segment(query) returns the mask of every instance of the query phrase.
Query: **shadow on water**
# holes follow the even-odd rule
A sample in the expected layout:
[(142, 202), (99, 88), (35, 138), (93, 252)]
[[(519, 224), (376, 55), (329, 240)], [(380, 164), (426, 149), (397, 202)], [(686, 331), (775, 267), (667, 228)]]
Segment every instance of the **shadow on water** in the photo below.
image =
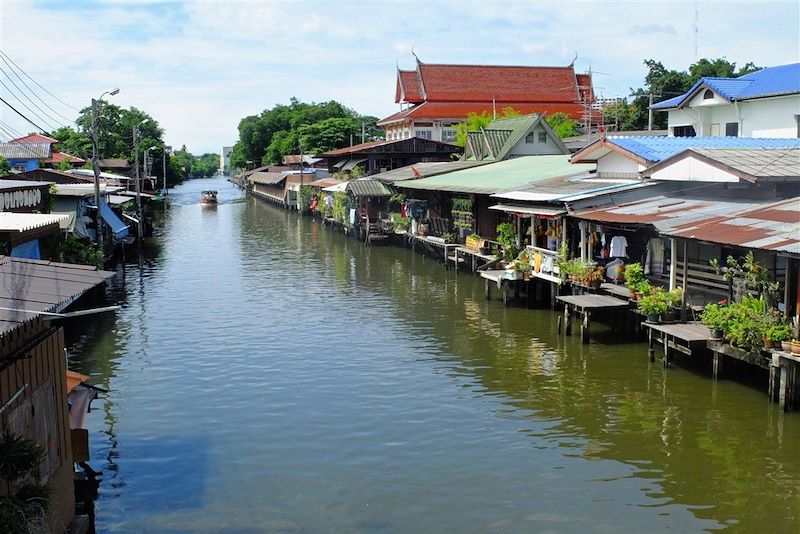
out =
[[(671, 530), (688, 531), (722, 528), (786, 530), (800, 517), (800, 417), (779, 412), (760, 391), (729, 381), (712, 382), (700, 367), (666, 369), (648, 360), (645, 343), (623, 343), (618, 335), (599, 327), (590, 346), (556, 334), (556, 315), (548, 310), (507, 308), (495, 300), (486, 302), (479, 278), (447, 271), (430, 259), (396, 247), (366, 247), (312, 221), (241, 195), (223, 181), (203, 180), (177, 190), (158, 237), (161, 251), (148, 260), (125, 266), (125, 283), (112, 288), (111, 295), (124, 305), (116, 317), (102, 318), (70, 346), (74, 366), (111, 390), (92, 416), (92, 455), (106, 472), (97, 511), (100, 531), (256, 532), (277, 530), (420, 531), (552, 530), (561, 532)], [(202, 210), (194, 198), (204, 188), (219, 189), (221, 202), (215, 212)]]

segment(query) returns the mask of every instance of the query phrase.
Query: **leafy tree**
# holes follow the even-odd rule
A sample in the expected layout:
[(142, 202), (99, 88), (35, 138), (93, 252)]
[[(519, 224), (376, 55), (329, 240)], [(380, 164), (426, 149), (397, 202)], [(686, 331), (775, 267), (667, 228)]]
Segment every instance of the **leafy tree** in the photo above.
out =
[(581, 130), (578, 129), (578, 121), (570, 118), (566, 113), (558, 112), (547, 116), (545, 120), (553, 129), (560, 138), (572, 137), (581, 134)]
[(375, 124), (378, 120), (374, 117), (363, 116), (335, 101), (316, 103), (304, 103), (292, 97), (288, 105), (279, 104), (270, 109), (266, 109), (259, 114), (245, 117), (239, 123), (239, 141), (235, 144), (231, 157), (231, 164), (236, 168), (252, 168), (259, 164), (278, 164), (284, 155), (298, 153), (302, 139), (304, 152), (308, 154), (348, 146), (351, 132), (355, 140), (360, 140), (361, 123), (365, 124), (365, 142), (382, 138), (382, 133)]
[(58, 170), (64, 171), (69, 170), (73, 168), (72, 165), (69, 160), (65, 158), (57, 163), (54, 167)]
[(9, 174), (10, 172), (10, 165), (7, 159), (4, 158), (0, 156), (0, 176), (4, 176)]
[[(479, 114), (474, 112), (468, 113), (466, 120), (460, 123), (455, 126), (456, 134), (454, 142), (457, 146), (465, 147), (467, 136), (467, 132), (480, 130), (488, 127), (495, 117), (487, 111), (484, 111)], [(509, 106), (502, 109), (500, 115), (496, 118), (508, 118), (518, 116), (521, 114)]]

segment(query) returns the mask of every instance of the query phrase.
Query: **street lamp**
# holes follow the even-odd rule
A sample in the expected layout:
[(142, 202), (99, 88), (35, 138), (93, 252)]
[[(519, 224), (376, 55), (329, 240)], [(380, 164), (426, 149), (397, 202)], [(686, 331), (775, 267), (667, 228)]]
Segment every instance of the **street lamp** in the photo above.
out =
[(96, 241), (102, 258), (103, 256), (103, 246), (100, 207), (100, 177), (99, 162), (98, 131), (98, 119), (100, 102), (106, 94), (113, 96), (119, 93), (119, 89), (115, 88), (111, 90), (103, 92), (97, 99), (92, 99), (91, 106), (91, 121), (90, 130), (92, 141), (93, 152), (92, 159), (92, 165), (94, 176), (94, 198), (96, 207), (95, 224)]
[(150, 120), (146, 118), (133, 127), (133, 140), (135, 156), (135, 185), (137, 214), (137, 221), (138, 239), (140, 243), (143, 236), (142, 211), (141, 202), (141, 188), (139, 166), (139, 151), (138, 147), (139, 141), (139, 128)]
[(163, 150), (163, 156), (162, 160), (163, 170), (163, 196), (167, 197), (168, 193), (167, 182), (166, 168), (166, 164), (168, 152), (171, 153), (172, 147), (164, 145)]

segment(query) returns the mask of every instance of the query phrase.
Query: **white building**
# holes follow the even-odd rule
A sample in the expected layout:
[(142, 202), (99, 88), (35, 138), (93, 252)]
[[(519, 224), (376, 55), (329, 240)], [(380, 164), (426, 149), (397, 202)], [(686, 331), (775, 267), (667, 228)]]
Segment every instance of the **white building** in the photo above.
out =
[(650, 109), (668, 112), (668, 127), (670, 136), (714, 136), (792, 138), (800, 137), (800, 63), (766, 68), (737, 78), (702, 78), (685, 94), (653, 105)]
[(232, 152), (233, 148), (232, 146), (224, 146), (222, 148), (220, 160), (220, 173), (224, 175), (229, 175), (231, 171), (230, 164), (230, 156)]

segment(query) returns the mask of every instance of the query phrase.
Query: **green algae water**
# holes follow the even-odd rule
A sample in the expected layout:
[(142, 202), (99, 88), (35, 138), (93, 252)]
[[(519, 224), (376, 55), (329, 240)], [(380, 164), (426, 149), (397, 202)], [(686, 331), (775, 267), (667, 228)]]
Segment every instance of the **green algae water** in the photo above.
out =
[[(646, 344), (628, 342), (598, 326), (590, 346), (556, 334), (556, 314), (549, 311), (509, 307), (483, 298), (483, 284), (472, 275), (447, 271), (434, 261), (403, 248), (387, 246), (366, 247), (313, 221), (244, 196), (222, 179), (192, 181), (174, 191), (155, 240), (138, 260), (121, 265), (107, 297), (123, 307), (115, 316), (99, 319), (69, 344), (70, 366), (109, 390), (90, 413), (92, 466), (104, 472), (96, 505), (98, 532), (624, 532), (732, 530), (738, 532), (796, 532), (800, 527), (800, 414), (782, 414), (757, 387), (734, 381), (712, 381), (707, 371), (687, 364), (669, 369), (648, 360)], [(220, 205), (210, 209), (198, 205), (200, 190), (219, 189)]]

